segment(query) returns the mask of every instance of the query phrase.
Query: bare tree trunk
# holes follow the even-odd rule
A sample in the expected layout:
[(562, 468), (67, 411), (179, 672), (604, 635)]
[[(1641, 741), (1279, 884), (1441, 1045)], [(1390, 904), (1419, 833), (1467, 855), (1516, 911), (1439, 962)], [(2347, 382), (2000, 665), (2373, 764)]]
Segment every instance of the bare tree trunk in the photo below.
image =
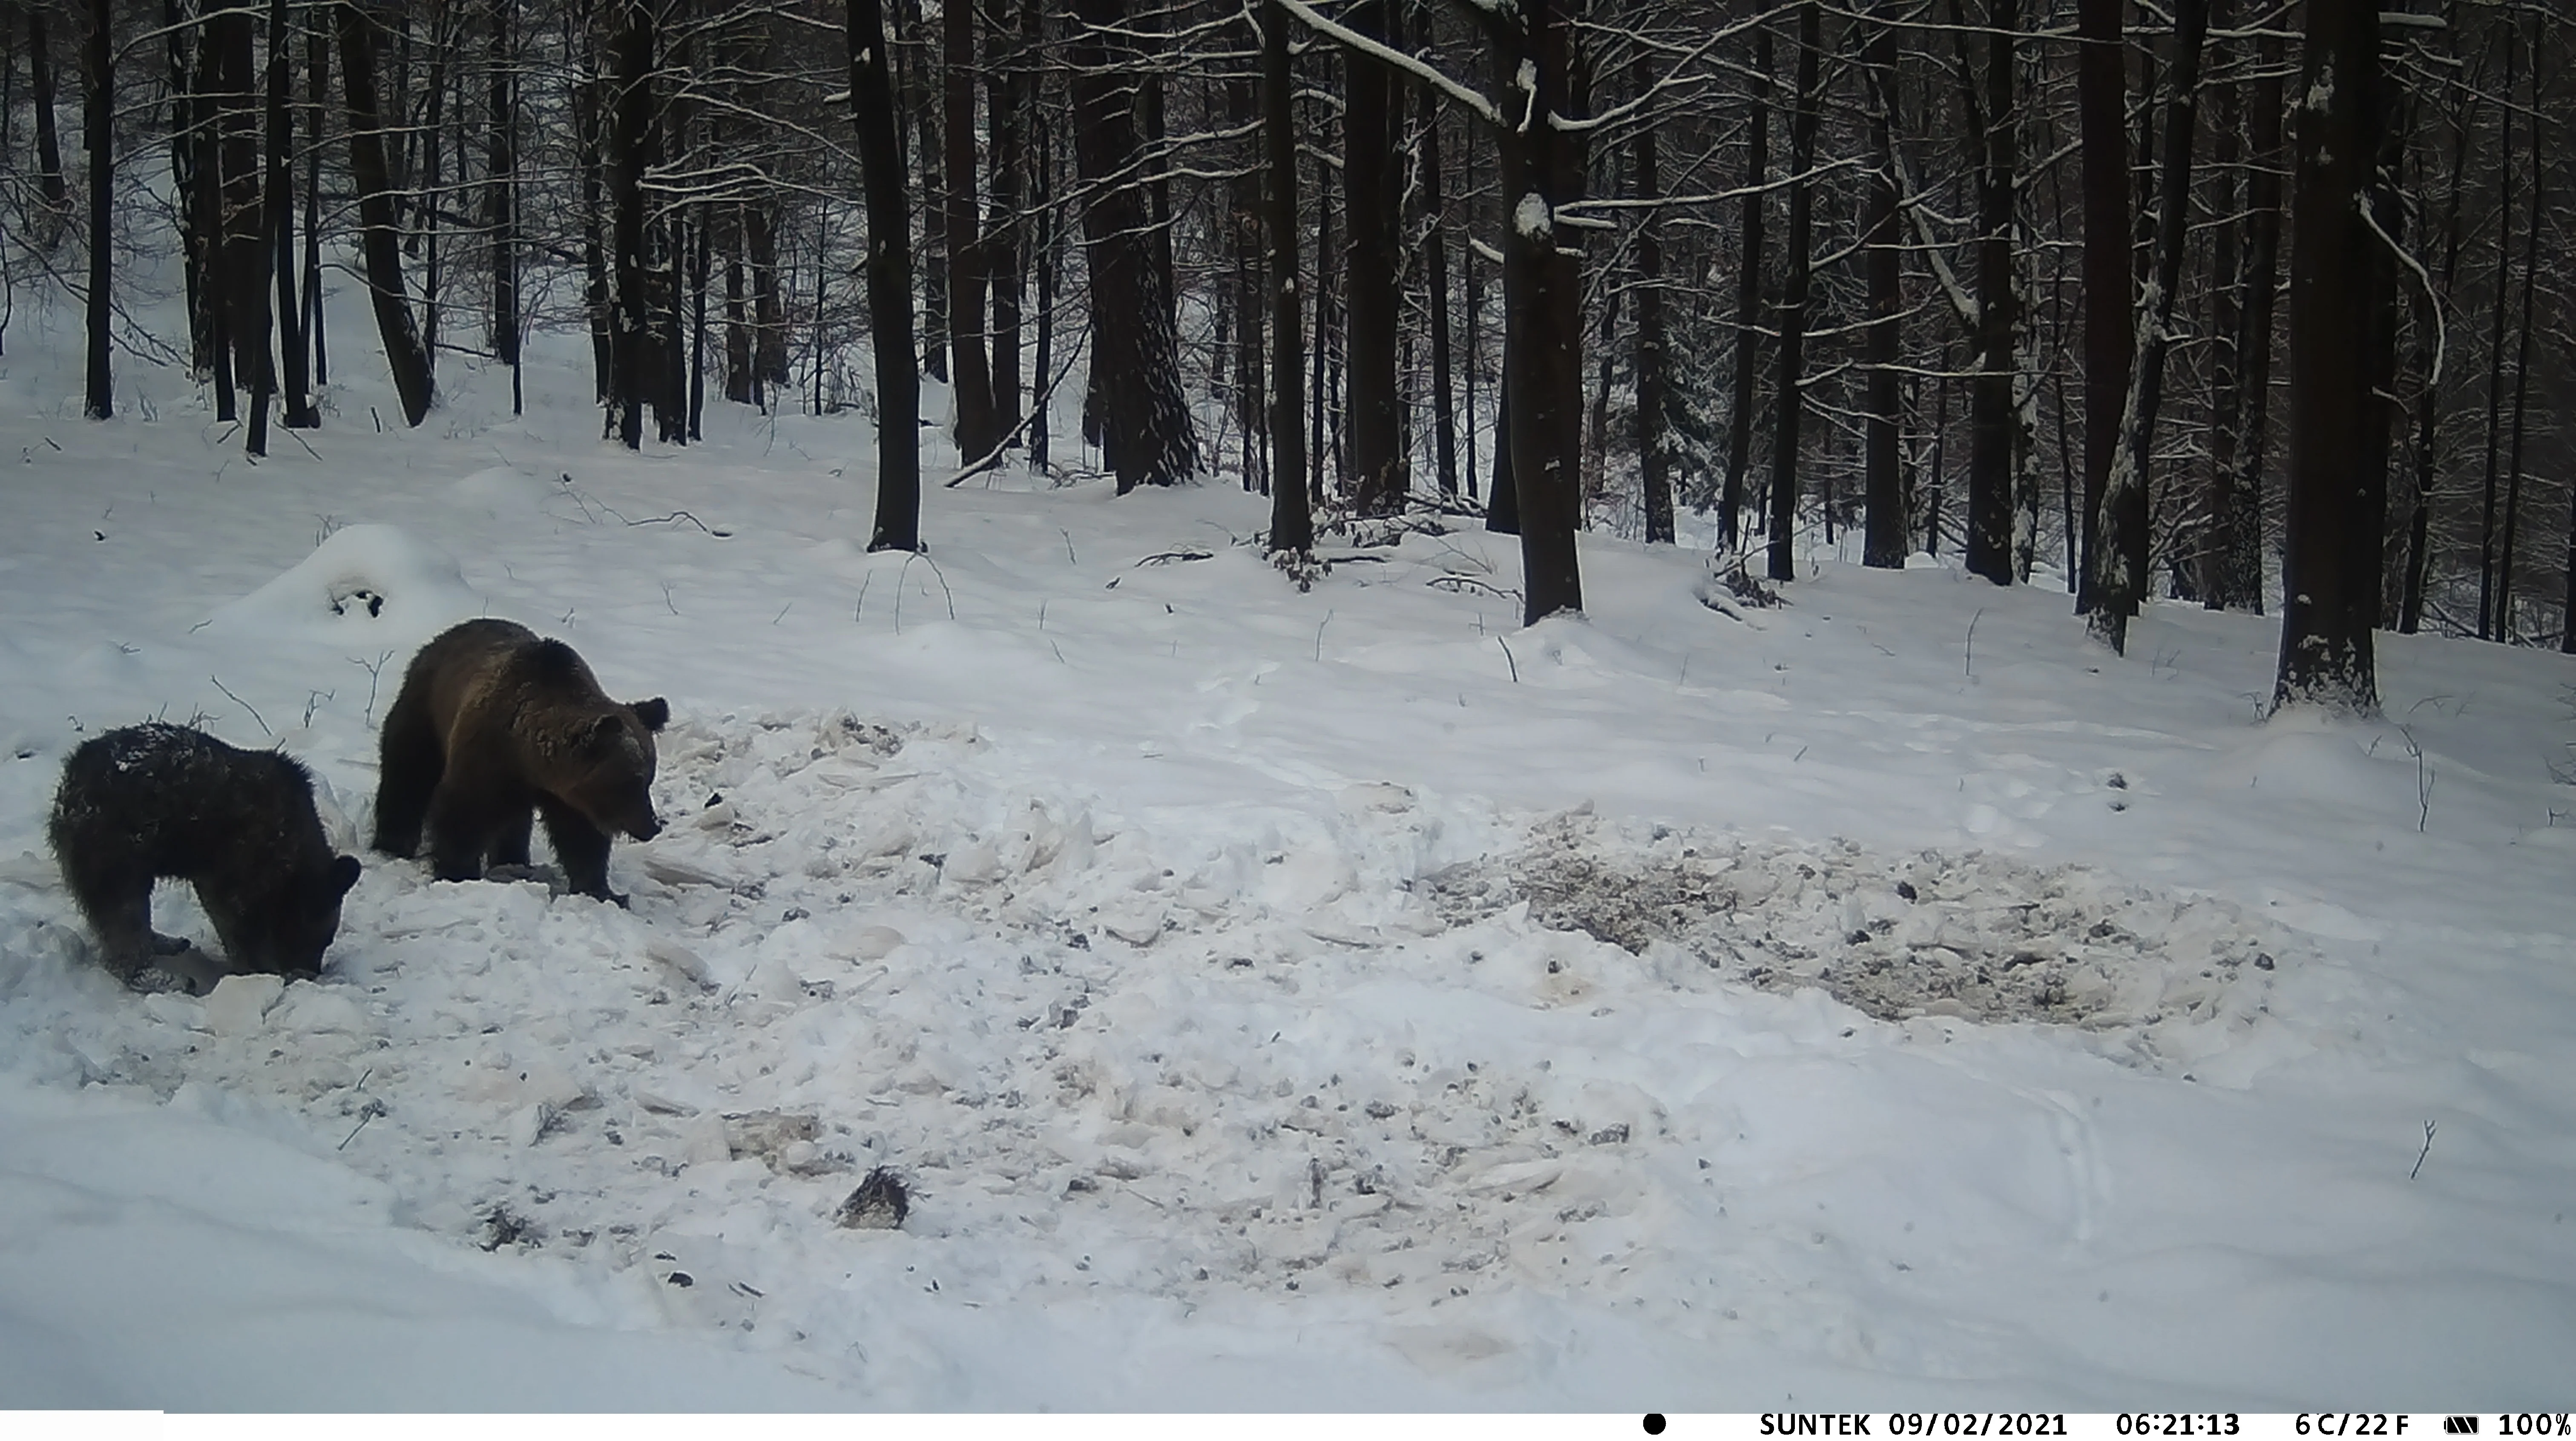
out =
[(2086, 448), (2076, 611), (2087, 614), (2095, 608), (2103, 497), (2119, 446), (2119, 421), (2126, 403), (2136, 333), (2132, 297), (2130, 183), (2125, 107), (2126, 68), (2122, 36), (2123, 0), (2079, 0), (2077, 76), (2084, 229), (2085, 336), (2084, 383)]
[(312, 348), (311, 386), (318, 389), (329, 383), (321, 253), (321, 184), (322, 144), (328, 116), (330, 44), (326, 26), (315, 24), (310, 28), (307, 45), (307, 112), (310, 135), (306, 173), (302, 291), (303, 299), (303, 328)]
[[(46, 209), (58, 218), (68, 213), (69, 200), (56, 122), (56, 84), (43, 6), (30, 4), (27, 10), (27, 33), (34, 104), (40, 196)], [(58, 233), (58, 228), (48, 232), (49, 237)]]
[(1748, 102), (1747, 143), (1737, 301), (1737, 337), (1733, 381), (1734, 388), (1725, 477), (1719, 505), (1719, 543), (1722, 548), (1734, 547), (1741, 538), (1745, 475), (1749, 462), (1754, 408), (1755, 360), (1760, 326), (1765, 196), (1761, 188), (1767, 177), (1767, 143), (1773, 58), (1771, 30), (1765, 25), (1755, 31), (1754, 90)]
[(2241, 360), (2243, 439), (2238, 449), (2240, 466), (2231, 500), (2228, 550), (2232, 592), (2257, 616), (2265, 612), (2263, 476), (2269, 441), (2268, 425), (2283, 202), (2281, 174), (2284, 164), (2284, 54), (2281, 40), (2267, 33), (2256, 40), (2257, 81), (2253, 89), (2249, 159), (2247, 293), (2244, 314), (2244, 336), (2237, 348)]
[(898, 0), (896, 22), (907, 38), (899, 44), (919, 43), (922, 56), (905, 66), (897, 81), (904, 93), (901, 117), (910, 122), (918, 153), (922, 201), (923, 245), (920, 253), (922, 292), (921, 372), (944, 383), (950, 379), (947, 263), (952, 243), (947, 236), (944, 167), (936, 118), (939, 112), (924, 73), (929, 63), (927, 34), (919, 0)]
[(991, 297), (990, 372), (996, 430), (1007, 435), (1019, 427), (1022, 416), (1022, 343), (1026, 224), (1022, 216), (1026, 158), (1022, 151), (1034, 128), (1034, 78), (1028, 68), (1037, 61), (1043, 41), (1041, 0), (1019, 0), (1021, 31), (1016, 43), (988, 45), (990, 73), (986, 89), (992, 147), (990, 221), (982, 240)]
[[(2479, 596), (2476, 634), (2480, 640), (2494, 637), (2498, 476), (2501, 436), (2507, 293), (2510, 277), (2510, 204), (2501, 199), (2496, 207), (2495, 293), (2490, 314), (2484, 471), (2479, 538)], [(2509, 197), (2513, 183), (2513, 105), (2499, 105), (2496, 195)], [(2504, 26), (2504, 96), (2511, 97), (2516, 79), (2516, 26)]]
[(375, 84), (375, 20), (350, 0), (341, 0), (336, 13), (350, 141), (352, 174), (359, 193), (365, 270), (378, 327), (407, 424), (417, 427), (425, 417), (434, 396), (431, 374), (405, 291)]
[(1270, 414), (1272, 508), (1268, 544), (1271, 553), (1300, 561), (1312, 554), (1313, 528), (1305, 475), (1302, 314), (1299, 290), (1297, 159), (1289, 15), (1278, 0), (1265, 0), (1261, 16), (1264, 171), (1264, 231), (1270, 247), (1266, 268), (1272, 335), (1269, 372), (1274, 386)]
[(523, 413), (517, 246), (517, 125), (516, 56), (513, 21), (519, 0), (494, 0), (490, 50), (487, 221), (491, 232), (492, 292), (491, 345), (496, 358), (511, 369), (513, 415)]
[(1819, 115), (1818, 54), (1821, 44), (1818, 0), (1805, 0), (1800, 8), (1795, 100), (1791, 123), (1791, 148), (1784, 281), (1777, 319), (1779, 334), (1779, 375), (1769, 494), (1767, 573), (1774, 581), (1793, 581), (1801, 431), (1805, 401), (1802, 369), (1811, 263), (1810, 246), (1812, 184), (1806, 173), (1812, 168)]
[(86, 309), (86, 373), (84, 414), (92, 420), (106, 420), (114, 414), (111, 360), (113, 203), (114, 48), (112, 42), (113, 0), (90, 0), (84, 59), (86, 97), (84, 127), (89, 173), (90, 225)]
[(268, 19), (267, 123), (268, 170), (265, 209), (270, 234), (268, 245), (275, 285), (275, 326), (282, 398), (281, 423), (290, 429), (312, 428), (317, 424), (308, 389), (307, 352), (298, 324), (293, 218), (293, 133), (290, 107), (292, 35), (286, 0), (271, 0)]
[(1501, 141), (1501, 192), (1510, 208), (1505, 235), (1506, 401), (1510, 414), (1508, 437), (1523, 553), (1525, 624), (1583, 607), (1575, 540), (1578, 524), (1582, 381), (1579, 279), (1575, 256), (1556, 244), (1556, 207), (1575, 198), (1582, 170), (1570, 138), (1549, 123), (1548, 117), (1567, 117), (1571, 18), (1554, 0), (1517, 0), (1496, 30), (1500, 88), (1525, 87), (1535, 122), (1526, 129), (1505, 127)]
[[(2529, 394), (2535, 294), (2544, 203), (2543, 196), (2548, 166), (2537, 161), (2542, 152), (2539, 128), (2542, 111), (2541, 52), (2535, 35), (2529, 81), (2534, 164), (2531, 170), (2513, 406), (2509, 443), (2508, 478), (2501, 546), (2497, 562), (2495, 638), (2510, 645), (2515, 640), (2511, 604), (2523, 470), (2523, 449)], [(2504, 22), (2509, 28), (2517, 22), (2509, 14)]]
[[(1387, 516), (1402, 510), (1409, 487), (1409, 468), (1400, 435), (1397, 360), (1400, 311), (1393, 81), (1379, 61), (1351, 48), (1345, 52), (1344, 163), (1342, 169), (1347, 221), (1345, 289), (1348, 347), (1349, 424), (1354, 480), (1354, 510), (1361, 516)], [(1344, 13), (1353, 30), (1382, 44), (1387, 36), (1387, 0), (1364, 0)]]
[(2094, 606), (2087, 619), (2091, 634), (2118, 654), (2124, 653), (2127, 621), (2141, 609), (2146, 594), (2149, 557), (2147, 474), (2168, 346), (2167, 337), (2180, 284), (2187, 233), (2200, 61), (2208, 21), (2208, 0), (2173, 0), (2176, 54), (2171, 68), (2158, 213), (2156, 269), (2138, 311), (2134, 368), (2121, 422), (2120, 448), (2105, 486), (2097, 522), (2101, 547), (2088, 558), (2095, 569)]
[(1867, 52), (1863, 59), (1875, 169), (1869, 183), (1864, 227), (1865, 265), (1870, 318), (1866, 343), (1869, 366), (1866, 450), (1866, 510), (1863, 562), (1870, 567), (1902, 569), (1909, 531), (1900, 468), (1902, 398), (1898, 365), (1901, 357), (1903, 300), (1894, 137), (1899, 90), (1897, 35), (1892, 6), (1883, 3), (1877, 8)]
[[(1056, 288), (1061, 242), (1061, 222), (1056, 202), (1056, 169), (1053, 143), (1046, 124), (1034, 124), (1035, 148), (1036, 272), (1037, 306), (1031, 370), (1035, 381), (1028, 434), (1029, 462), (1033, 474), (1048, 474), (1053, 374), (1052, 366)], [(1037, 114), (1033, 96), (1032, 115)]]
[(654, 357), (651, 306), (647, 293), (645, 217), (642, 184), (653, 116), (651, 82), (654, 35), (649, 0), (617, 0), (609, 39), (606, 167), (611, 223), (610, 262), (613, 280), (610, 332), (611, 357), (608, 425), (612, 435), (629, 450), (640, 450), (644, 414)]
[(1982, 162), (1977, 181), (1979, 225), (1979, 370), (1971, 389), (1972, 441), (1966, 559), (1967, 569), (1999, 585), (2013, 584), (2013, 481), (2016, 422), (2014, 388), (2019, 317), (2014, 284), (2014, 224), (2018, 148), (2013, 120), (2016, 37), (2020, 22), (2019, 0), (1987, 0), (1988, 40), (1983, 106), (1971, 113), (1982, 142)]
[(880, 0), (849, 0), (846, 27), (853, 112), (858, 134), (869, 223), (866, 269), (878, 400), (877, 512), (870, 548), (918, 551), (920, 499), (918, 406), (919, 378), (914, 366), (913, 309), (908, 202)]
[(1174, 484), (1194, 474), (1197, 464), (1190, 415), (1181, 391), (1172, 305), (1156, 261), (1147, 193), (1133, 178), (1140, 148), (1133, 120), (1135, 86), (1120, 74), (1133, 75), (1131, 45), (1119, 35), (1127, 25), (1126, 0), (1078, 0), (1074, 10), (1082, 26), (1073, 45), (1074, 134), (1079, 171), (1091, 195), (1083, 213), (1092, 287), (1093, 373), (1103, 395), (1103, 454), (1122, 494), (1141, 484)]
[(611, 295), (606, 239), (607, 216), (604, 195), (603, 132), (605, 107), (601, 100), (605, 82), (592, 78), (579, 80), (572, 85), (571, 106), (575, 136), (575, 165), (580, 176), (584, 301), (593, 350), (595, 400), (604, 407), (610, 402), (614, 355), (611, 319)]
[[(2209, 399), (2209, 468), (2204, 517), (2193, 558), (2194, 584), (2206, 609), (2223, 610), (2236, 603), (2226, 558), (2240, 429), (2243, 262), (2235, 217), (2241, 214), (2242, 118), (2241, 83), (2232, 80), (2217, 87), (2212, 126), (2211, 213), (2221, 218), (2212, 229)], [(2216, 0), (2211, 13), (2212, 26), (2224, 28), (2231, 18), (2226, 0)]]
[(1437, 96), (1425, 90), (1419, 92), (1422, 114), (1421, 171), (1426, 225), (1423, 258), (1428, 290), (1435, 455), (1440, 493), (1446, 499), (1459, 493), (1458, 441), (1451, 327), (1450, 268), (1446, 241), (1447, 221), (1440, 148), (1441, 118)]
[(967, 0), (949, 0), (943, 7), (944, 208), (947, 245), (952, 393), (954, 398), (954, 436), (962, 462), (974, 463), (992, 452), (1000, 442), (985, 326), (985, 275), (979, 209), (975, 121), (975, 6)]
[[(1631, 194), (1649, 207), (1640, 211), (1636, 250), (1638, 273), (1635, 368), (1637, 419), (1636, 425), (1646, 542), (1674, 543), (1676, 532), (1667, 411), (1669, 407), (1661, 225), (1652, 203), (1660, 197), (1660, 179), (1654, 126), (1642, 126), (1633, 142), (1634, 179)], [(1636, 92), (1642, 95), (1652, 82), (1647, 63), (1641, 56), (1632, 71)]]
[(2391, 270), (2362, 207), (2370, 201), (2381, 130), (2379, 19), (2376, 5), (2309, 5), (2297, 140), (2296, 237), (2291, 286), (2291, 427), (2284, 613), (2274, 707), (2304, 704), (2369, 715), (2378, 711), (2372, 631), (2377, 621), (2385, 476), (2371, 471), (2370, 427), (2385, 429), (2387, 411), (2372, 389), (2374, 310), (2394, 302), (2381, 278)]

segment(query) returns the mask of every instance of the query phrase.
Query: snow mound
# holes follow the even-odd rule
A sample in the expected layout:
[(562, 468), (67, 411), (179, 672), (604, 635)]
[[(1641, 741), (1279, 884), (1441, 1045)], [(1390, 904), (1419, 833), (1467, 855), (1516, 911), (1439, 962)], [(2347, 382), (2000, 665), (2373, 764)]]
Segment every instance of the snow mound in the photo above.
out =
[(1522, 850), (1453, 866), (1426, 879), (1426, 888), (1444, 916), (1461, 925), (1521, 904), (1536, 925), (1584, 934), (1641, 955), (1656, 945), (1673, 945), (1725, 976), (1779, 992), (1814, 986), (1875, 1019), (1897, 1023), (1925, 1016), (1994, 1023), (2027, 1021), (2136, 1034), (2135, 1055), (2155, 1056), (2159, 1029), (2217, 1023), (2250, 1024), (2270, 990), (2271, 974), (2296, 945), (2289, 933), (2223, 902), (2146, 892), (2080, 866), (2039, 869), (1981, 852), (1879, 857), (1850, 842), (1767, 845), (1658, 827), (1641, 837), (1580, 814), (1541, 825)]
[(336, 641), (362, 636), (366, 642), (393, 645), (422, 642), (453, 621), (481, 613), (483, 603), (463, 582), (457, 559), (437, 547), (385, 524), (351, 524), (333, 532), (304, 560), (247, 595), (218, 608), (208, 620), (209, 628), (226, 631), (268, 631)]

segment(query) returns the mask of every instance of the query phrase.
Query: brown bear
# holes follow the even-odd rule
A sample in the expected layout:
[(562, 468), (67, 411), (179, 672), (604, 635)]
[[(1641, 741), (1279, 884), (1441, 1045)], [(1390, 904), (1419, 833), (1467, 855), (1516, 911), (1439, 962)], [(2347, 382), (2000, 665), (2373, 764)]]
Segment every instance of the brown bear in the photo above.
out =
[(153, 723), (112, 730), (78, 746), (67, 760), (47, 831), (66, 883), (99, 939), (103, 960), (127, 985), (145, 984), (147, 969), (160, 969), (196, 984), (215, 979), (181, 962), (191, 947), (150, 930), (150, 895), (156, 879), (173, 877), (191, 882), (233, 969), (313, 977), (338, 928), (342, 900), (361, 872), (357, 857), (333, 854), (317, 815), (310, 774), (297, 760), (274, 751), (243, 751), (187, 726)]
[(657, 762), (653, 734), (665, 725), (670, 711), (662, 698), (627, 704), (609, 699), (573, 648), (512, 622), (481, 618), (456, 625), (429, 642), (412, 660), (382, 729), (374, 846), (383, 853), (408, 858), (417, 852), (426, 826), (433, 872), (441, 880), (479, 879), (486, 866), (528, 865), (533, 813), (541, 813), (566, 882), (574, 891), (623, 905), (628, 898), (610, 891), (605, 870), (612, 833), (650, 841), (660, 830), (648, 792)]

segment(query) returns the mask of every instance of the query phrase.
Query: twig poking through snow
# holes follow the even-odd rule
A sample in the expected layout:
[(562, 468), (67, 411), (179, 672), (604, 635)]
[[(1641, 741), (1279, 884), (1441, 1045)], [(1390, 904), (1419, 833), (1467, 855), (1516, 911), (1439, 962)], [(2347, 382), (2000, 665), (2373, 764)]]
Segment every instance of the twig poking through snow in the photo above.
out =
[(273, 733), (255, 708), (223, 685), (219, 678), (210, 674), (209, 679), (220, 691), (250, 712), (255, 722), (259, 724), (264, 735), (273, 739)]
[(1519, 683), (1516, 660), (1512, 655), (1506, 640), (1498, 633), (1494, 638), (1505, 654), (1510, 670), (1513, 683)]
[(1314, 646), (1314, 658), (1320, 663), (1320, 652), (1321, 642), (1325, 628), (1333, 617), (1335, 612), (1329, 608), (1327, 614), (1319, 623)]
[(391, 660), (394, 651), (387, 650), (372, 663), (358, 657), (348, 657), (349, 662), (367, 670), (370, 676), (370, 689), (362, 723), (372, 727), (372, 707), (376, 702), (382, 667)]
[(2414, 1165), (2409, 1174), (2409, 1181), (2415, 1179), (2429, 1151), (2436, 1131), (2436, 1122), (2428, 1119), (2424, 1124), (2424, 1144)]
[(1963, 665), (1963, 673), (1968, 679), (1973, 679), (1973, 637), (1977, 622), (1982, 618), (1983, 608), (1981, 607), (1973, 614), (1966, 636), (1966, 650)]

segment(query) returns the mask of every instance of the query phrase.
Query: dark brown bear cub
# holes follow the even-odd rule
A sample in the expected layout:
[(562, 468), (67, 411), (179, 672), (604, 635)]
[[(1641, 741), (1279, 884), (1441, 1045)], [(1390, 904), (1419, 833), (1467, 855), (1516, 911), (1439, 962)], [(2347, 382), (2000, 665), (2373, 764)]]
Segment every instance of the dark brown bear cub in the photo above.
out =
[(361, 870), (357, 858), (333, 853), (316, 814), (310, 774), (297, 760), (273, 751), (243, 751), (186, 726), (152, 723), (110, 731), (78, 746), (67, 761), (49, 823), (49, 838), (68, 887), (97, 935), (106, 964), (131, 986), (158, 957), (179, 957), (187, 944), (151, 932), (149, 898), (156, 879), (191, 881), (234, 970), (315, 976), (338, 927), (342, 900)]
[(541, 813), (568, 886), (582, 894), (625, 904), (607, 885), (606, 866), (612, 833), (649, 841), (660, 830), (648, 793), (657, 762), (653, 734), (667, 722), (668, 706), (660, 697), (627, 705), (610, 699), (572, 648), (509, 621), (482, 619), (462, 623), (437, 636), (414, 657), (383, 727), (374, 845), (400, 858), (416, 854), (425, 825), (434, 873), (441, 880), (476, 880), (491, 865), (527, 865), (533, 814)]

